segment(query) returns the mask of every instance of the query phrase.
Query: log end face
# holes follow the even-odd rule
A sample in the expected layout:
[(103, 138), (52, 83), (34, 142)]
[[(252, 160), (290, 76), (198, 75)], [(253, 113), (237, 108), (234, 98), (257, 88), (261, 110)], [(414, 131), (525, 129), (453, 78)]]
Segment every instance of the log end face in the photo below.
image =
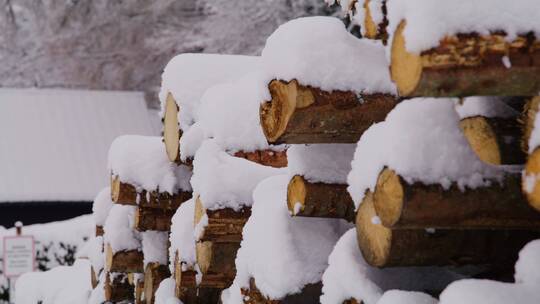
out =
[(168, 93), (166, 101), (164, 117), (163, 138), (165, 145), (167, 155), (170, 161), (175, 162), (179, 162), (179, 142), (181, 134), (180, 133), (179, 121), (178, 119), (179, 109), (175, 100), (171, 93)]
[(421, 79), (422, 71), (422, 63), (421, 56), (408, 52), (406, 48), (406, 43), (404, 34), (404, 30), (406, 25), (406, 21), (402, 21), (399, 25), (394, 35), (393, 43), (391, 49), (391, 63), (390, 68), (391, 78), (395, 83), (401, 96), (408, 96), (412, 95)]
[(373, 20), (369, 6), (369, 0), (365, 0), (364, 3), (364, 10), (365, 14), (364, 19), (365, 38), (373, 39), (377, 39), (378, 30), (378, 26)]
[(268, 86), (272, 100), (262, 103), (260, 107), (260, 121), (264, 134), (269, 142), (273, 143), (277, 142), (279, 138), (285, 131), (289, 120), (296, 108), (298, 88), (298, 83), (294, 80), (287, 83), (279, 80), (272, 80)]
[(530, 205), (537, 210), (540, 211), (540, 148), (538, 148), (530, 154), (524, 170), (522, 185), (523, 186), (523, 190), (527, 197), (527, 199)]
[(116, 203), (118, 203), (120, 194), (120, 183), (119, 176), (116, 175), (116, 176), (111, 175), (110, 190), (111, 188), (111, 200)]
[(521, 119), (523, 137), (522, 139), (521, 146), (524, 153), (529, 153), (529, 145), (528, 147), (530, 137), (534, 128), (534, 122), (539, 109), (540, 101), (540, 95), (532, 98), (528, 99), (524, 107)]
[(111, 245), (110, 247), (110, 244), (106, 244), (105, 251), (105, 269), (106, 271), (111, 272), (112, 271), (113, 257), (114, 256)]
[(460, 121), (460, 127), (470, 146), (475, 153), (483, 162), (494, 165), (501, 165), (502, 161), (499, 145), (497, 140), (497, 136), (491, 126), (485, 118), (480, 116), (466, 118)]
[(197, 242), (196, 247), (196, 255), (197, 263), (200, 269), (203, 274), (208, 273), (208, 271), (212, 262), (212, 242), (208, 241), (203, 241), (205, 242)]
[(356, 220), (357, 238), (360, 249), (364, 258), (368, 264), (377, 267), (382, 267), (386, 265), (389, 259), (392, 235), (392, 231), (376, 221), (377, 217), (373, 203), (373, 197), (371, 193), (367, 193), (358, 210)]
[(404, 199), (404, 190), (401, 179), (393, 170), (386, 168), (380, 174), (378, 178), (375, 191), (372, 197), (373, 205), (376, 213), (386, 227), (393, 227), (399, 220), (402, 214)]
[(304, 210), (305, 206), (306, 188), (305, 181), (303, 177), (296, 174), (289, 183), (287, 191), (287, 203), (290, 214), (294, 216), (300, 213)]

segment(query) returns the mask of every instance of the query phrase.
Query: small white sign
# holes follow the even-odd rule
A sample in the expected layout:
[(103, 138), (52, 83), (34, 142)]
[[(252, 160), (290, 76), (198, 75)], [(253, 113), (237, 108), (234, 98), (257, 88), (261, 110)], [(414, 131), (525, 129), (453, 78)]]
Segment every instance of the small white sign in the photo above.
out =
[(6, 236), (3, 240), (3, 245), (4, 275), (9, 278), (19, 276), (27, 272), (31, 272), (35, 270), (35, 255), (34, 238), (31, 236)]

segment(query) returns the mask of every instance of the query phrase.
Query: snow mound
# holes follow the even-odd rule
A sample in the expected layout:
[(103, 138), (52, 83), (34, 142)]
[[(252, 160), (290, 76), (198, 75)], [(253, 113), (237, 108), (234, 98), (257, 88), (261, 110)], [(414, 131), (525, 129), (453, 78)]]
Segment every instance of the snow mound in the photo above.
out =
[(531, 242), (530, 242), (521, 250), (519, 254), (519, 258), (515, 266), (515, 282), (535, 286), (540, 286), (540, 240), (536, 240)]
[(540, 303), (540, 293), (538, 293), (538, 286), (508, 283), (486, 280), (472, 279), (456, 281), (450, 285), (440, 294), (440, 304), (475, 304), (479, 303), (494, 304), (518, 303), (521, 304), (535, 304)]
[(391, 290), (384, 293), (377, 303), (378, 304), (437, 304), (438, 300), (427, 294), (419, 292), (409, 291), (395, 290)]
[(92, 211), (94, 219), (96, 226), (102, 226), (104, 225), (109, 212), (113, 205), (111, 197), (111, 191), (110, 187), (106, 187), (99, 192), (93, 202)]
[(144, 257), (144, 267), (146, 268), (147, 264), (152, 263), (158, 263), (161, 265), (167, 265), (167, 257), (168, 232), (156, 231), (145, 231), (141, 232), (142, 238), (142, 249)]
[(172, 219), (169, 253), (169, 265), (171, 273), (174, 273), (175, 257), (177, 250), (180, 254), (179, 258), (182, 263), (183, 267), (190, 268), (196, 263), (196, 253), (194, 231), (194, 213), (195, 199), (193, 198), (181, 204), (175, 213)]
[(388, 115), (385, 121), (374, 125), (365, 132), (358, 143), (352, 166), (352, 170), (348, 177), (349, 191), (357, 207), (361, 202), (367, 189), (373, 191), (379, 174), (383, 168), (388, 167), (394, 170), (409, 183), (420, 182), (427, 185), (438, 184), (448, 189), (455, 182), (460, 189), (481, 187), (490, 185), (493, 180), (500, 180), (504, 174), (504, 169), (488, 165), (479, 160), (468, 144), (459, 127), (459, 117), (454, 109), (455, 99), (416, 98), (402, 102)]
[(141, 234), (133, 229), (134, 221), (134, 216), (136, 207), (123, 205), (115, 205), (111, 209), (104, 227), (104, 243), (110, 245), (113, 252), (114, 253), (125, 250), (139, 250), (141, 246)]
[(104, 256), (102, 251), (103, 247), (103, 236), (96, 236), (87, 241), (85, 245), (77, 252), (77, 259), (87, 258), (90, 262), (96, 274), (98, 274), (104, 267)]
[(166, 66), (162, 75), (162, 83), (159, 95), (162, 110), (161, 114), (162, 118), (167, 95), (170, 91), (180, 109), (178, 118), (181, 130), (186, 131), (197, 120), (196, 113), (199, 102), (201, 97), (207, 89), (222, 82), (232, 80), (237, 78), (260, 67), (260, 58), (253, 56), (206, 54), (197, 54), (188, 53), (178, 55), (171, 59)]
[[(512, 2), (510, 6), (507, 0), (477, 0), (473, 1), (467, 0), (439, 1), (425, 0), (394, 0), (386, 2), (389, 22), (388, 31), (392, 34), (402, 20), (406, 20), (407, 24), (404, 33), (407, 51), (418, 54), (422, 51), (438, 46), (440, 40), (446, 36), (461, 33), (476, 33), (484, 35), (501, 30), (507, 34), (507, 38), (510, 42), (519, 35), (533, 32), (536, 37), (540, 37), (540, 24), (538, 20), (538, 11), (540, 11), (540, 2), (533, 0), (523, 0)], [(392, 42), (392, 37), (388, 40)]]
[(356, 148), (356, 144), (314, 144), (312, 145), (293, 145), (287, 150), (288, 166), (289, 172), (291, 176), (300, 175), (310, 182), (316, 182), (331, 183), (346, 184), (348, 174), (351, 170), (351, 164), (354, 154)]
[(390, 78), (384, 47), (380, 41), (376, 41), (356, 38), (346, 30), (345, 26), (339, 19), (331, 17), (305, 17), (290, 21), (280, 26), (267, 40), (266, 45), (262, 52), (262, 59), (265, 71), (275, 78), (287, 81), (297, 79), (301, 84), (316, 87), (328, 91), (338, 90), (345, 91), (353, 91), (361, 93), (390, 93), (395, 94), (395, 87)]
[(461, 119), (477, 116), (481, 116), (491, 118), (510, 118), (515, 117), (520, 114), (515, 110), (503, 102), (500, 98), (496, 97), (467, 97), (461, 102), (456, 102), (456, 110), (458, 114)]
[(190, 191), (191, 188), (189, 184), (190, 172), (188, 168), (184, 166), (177, 166), (169, 161), (161, 137), (142, 136), (134, 135), (124, 135), (115, 139), (111, 145), (108, 158), (108, 168), (113, 176), (118, 176), (121, 182), (132, 184), (139, 190), (167, 192), (171, 194), (177, 193), (179, 190)]
[(175, 295), (175, 282), (173, 278), (167, 278), (160, 283), (158, 288), (155, 293), (155, 304), (183, 304)]
[[(286, 205), (286, 190), (289, 179), (287, 175), (281, 175), (267, 178), (259, 184), (253, 194), (255, 202), (252, 208), (252, 214), (245, 226), (243, 232), (243, 239), (236, 260), (237, 274), (232, 286), (228, 290), (224, 291), (222, 296), (223, 304), (242, 303), (240, 288), (248, 287), (250, 278), (254, 278), (258, 289), (266, 296), (272, 299), (280, 299), (291, 294), (299, 293), (305, 285), (320, 282), (323, 271), (326, 269), (328, 256), (339, 237), (351, 226), (346, 221), (335, 219), (298, 218), (291, 218)], [(275, 248), (279, 248), (279, 254), (276, 254)]]

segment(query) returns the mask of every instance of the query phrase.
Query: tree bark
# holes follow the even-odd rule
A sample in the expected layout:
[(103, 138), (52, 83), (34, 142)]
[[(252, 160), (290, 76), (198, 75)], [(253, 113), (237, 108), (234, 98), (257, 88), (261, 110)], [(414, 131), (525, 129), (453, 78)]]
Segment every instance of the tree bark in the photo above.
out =
[(143, 260), (143, 255), (142, 251), (136, 250), (120, 251), (113, 253), (111, 246), (107, 243), (105, 250), (106, 255), (106, 259), (105, 268), (107, 272), (117, 272), (126, 273), (130, 272), (135, 273), (144, 273)]
[(105, 292), (105, 299), (110, 302), (114, 303), (124, 301), (134, 301), (134, 291), (133, 286), (129, 284), (126, 274), (117, 277), (111, 281), (109, 273), (105, 273), (105, 282), (104, 286)]
[(522, 129), (517, 119), (513, 118), (490, 118), (479, 116), (464, 118), (460, 122), (460, 126), (472, 149), (481, 160), (487, 163), (495, 165), (521, 165), (525, 163), (525, 153), (522, 152), (520, 145), (520, 140), (522, 136)]
[(343, 184), (312, 183), (306, 180), (301, 175), (295, 175), (289, 183), (287, 191), (287, 204), (290, 213), (295, 216), (334, 218), (342, 218), (353, 223), (355, 216), (355, 208), (354, 203), (347, 190), (347, 185)]
[[(356, 223), (358, 243), (366, 262), (373, 266), (380, 267), (403, 266), (440, 266), (451, 265), (455, 266), (472, 264), (481, 265), (514, 265), (522, 247), (529, 242), (540, 237), (540, 230), (523, 230), (487, 229), (481, 230), (453, 229), (404, 229), (388, 228), (381, 224), (377, 223), (376, 213), (371, 193), (368, 193), (361, 204), (357, 214)], [(434, 210), (444, 210), (440, 208), (431, 210), (432, 215)]]
[(155, 293), (161, 281), (169, 277), (170, 275), (169, 269), (167, 265), (163, 265), (154, 262), (147, 264), (144, 275), (144, 296), (146, 304), (154, 304), (155, 300)]
[(104, 231), (103, 226), (96, 225), (95, 234), (96, 237), (101, 236), (105, 235), (104, 234)]
[(171, 225), (171, 220), (174, 215), (175, 211), (173, 210), (165, 210), (153, 208), (146, 208), (138, 207), (135, 212), (134, 227), (136, 230), (141, 231), (153, 230), (158, 231), (170, 231)]
[(265, 150), (258, 150), (251, 152), (246, 152), (240, 151), (235, 153), (234, 156), (246, 159), (251, 161), (265, 166), (269, 166), (279, 168), (287, 167), (288, 162), (287, 161), (287, 157), (286, 150), (281, 151)]
[(354, 92), (336, 91), (328, 92), (320, 89), (302, 85), (295, 80), (288, 82), (274, 80), (268, 85), (272, 99), (262, 104), (260, 108), (260, 119), (262, 128), (267, 139), (271, 143), (305, 144), (310, 143), (356, 143), (360, 137), (372, 124), (382, 121), (398, 102), (396, 97), (383, 94), (358, 94)]
[(206, 215), (208, 219), (208, 223), (199, 236), (199, 241), (226, 242), (234, 242), (239, 243), (242, 239), (242, 231), (244, 226), (251, 214), (251, 207), (243, 207), (240, 211), (236, 211), (230, 208), (227, 208), (215, 210), (206, 210), (203, 205), (199, 196), (196, 201), (194, 219), (195, 226), (199, 223), (203, 216)]
[[(540, 48), (535, 47), (537, 43), (532, 36), (519, 36), (512, 42), (507, 42), (505, 34), (494, 34), (483, 36), (471, 33), (465, 33), (443, 38), (437, 47), (424, 51), (419, 55), (407, 51), (404, 33), (407, 21), (402, 21), (394, 34), (391, 52), (391, 76), (398, 88), (400, 96), (409, 97), (421, 96), (425, 97), (496, 96), (536, 96), (540, 90), (540, 61), (534, 59), (540, 58)], [(512, 64), (507, 67), (508, 61)]]
[(540, 214), (530, 207), (521, 191), (521, 179), (520, 174), (507, 174), (504, 179), (503, 186), (494, 181), (492, 186), (469, 189), (463, 192), (455, 184), (446, 190), (439, 185), (409, 184), (392, 170), (387, 168), (382, 171), (378, 178), (373, 197), (373, 205), (383, 225), (390, 228), (400, 229), (404, 228), (409, 229), (438, 228), (464, 229), (477, 228), (490, 229), (494, 228), (503, 229), (540, 229)]

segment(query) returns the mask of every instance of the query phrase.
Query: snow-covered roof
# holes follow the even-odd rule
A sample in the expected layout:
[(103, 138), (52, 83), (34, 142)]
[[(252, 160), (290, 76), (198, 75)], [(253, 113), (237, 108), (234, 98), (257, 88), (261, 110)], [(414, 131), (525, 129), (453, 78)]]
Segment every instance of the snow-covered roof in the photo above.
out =
[(159, 131), (153, 129), (149, 112), (145, 103), (143, 94), (138, 92), (88, 91), (49, 89), (0, 89), (0, 202), (51, 201), (92, 201), (98, 191), (109, 183), (109, 173), (107, 169), (107, 153), (110, 145), (117, 136), (126, 134), (154, 135)]

